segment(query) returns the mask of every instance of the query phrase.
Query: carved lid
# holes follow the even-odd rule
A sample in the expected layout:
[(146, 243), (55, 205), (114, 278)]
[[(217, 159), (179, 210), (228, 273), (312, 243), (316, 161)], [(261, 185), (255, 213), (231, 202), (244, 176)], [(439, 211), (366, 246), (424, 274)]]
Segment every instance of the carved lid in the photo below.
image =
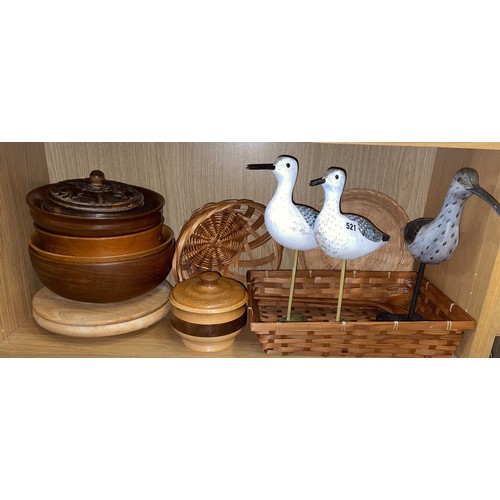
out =
[(123, 215), (140, 210), (144, 205), (144, 199), (143, 194), (132, 186), (120, 182), (107, 180), (101, 170), (95, 170), (90, 173), (89, 178), (67, 180), (54, 184), (47, 190), (43, 204), (43, 208), (52, 212), (64, 214), (76, 214), (80, 216), (119, 215), (123, 212)]
[(202, 273), (198, 276), (188, 279), (177, 284), (173, 289), (170, 295), (170, 301), (173, 306), (185, 311), (208, 314), (214, 314), (226, 312), (234, 310), (244, 305), (247, 301), (247, 292), (243, 285), (237, 281), (229, 278), (223, 277), (217, 272), (208, 271)]

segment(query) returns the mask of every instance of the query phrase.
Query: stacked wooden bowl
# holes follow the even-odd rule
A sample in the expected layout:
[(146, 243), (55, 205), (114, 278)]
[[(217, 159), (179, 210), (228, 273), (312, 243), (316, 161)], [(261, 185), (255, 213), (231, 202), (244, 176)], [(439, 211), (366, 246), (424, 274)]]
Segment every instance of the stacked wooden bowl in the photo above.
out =
[(43, 284), (50, 290), (61, 297), (84, 302), (103, 303), (118, 302), (137, 297), (155, 288), (164, 280), (170, 271), (175, 248), (175, 242), (172, 230), (164, 224), (162, 212), (165, 200), (160, 194), (144, 188), (106, 180), (102, 171), (92, 171), (88, 179), (75, 179), (42, 186), (29, 192), (26, 199), (34, 222), (35, 231), (29, 243), (29, 254), (33, 267)]

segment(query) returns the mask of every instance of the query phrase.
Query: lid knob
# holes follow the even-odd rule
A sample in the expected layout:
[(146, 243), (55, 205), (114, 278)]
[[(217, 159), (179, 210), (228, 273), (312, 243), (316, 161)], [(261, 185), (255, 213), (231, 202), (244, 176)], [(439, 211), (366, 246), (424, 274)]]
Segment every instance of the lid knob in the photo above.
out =
[(89, 178), (90, 182), (93, 188), (98, 188), (102, 187), (103, 183), (104, 183), (105, 177), (103, 172), (99, 170), (94, 170), (90, 173)]
[(207, 271), (200, 274), (200, 276), (199, 276), (203, 286), (210, 287), (214, 286), (221, 276), (218, 272)]

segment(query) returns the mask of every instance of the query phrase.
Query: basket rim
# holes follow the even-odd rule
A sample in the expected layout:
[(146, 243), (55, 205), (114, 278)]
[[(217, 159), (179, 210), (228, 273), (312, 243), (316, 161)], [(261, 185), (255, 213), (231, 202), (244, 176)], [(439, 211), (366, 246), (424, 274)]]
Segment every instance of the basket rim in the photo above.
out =
[[(289, 270), (268, 271), (264, 270), (249, 270), (247, 274), (248, 306), (248, 317), (250, 329), (257, 334), (271, 330), (285, 334), (295, 332), (314, 331), (323, 332), (330, 331), (346, 333), (363, 329), (384, 330), (398, 332), (413, 331), (417, 330), (434, 334), (445, 332), (452, 334), (459, 331), (472, 330), (476, 327), (476, 320), (448, 297), (443, 292), (424, 277), (419, 293), (428, 294), (432, 293), (452, 304), (449, 308), (457, 308), (461, 315), (468, 319), (458, 320), (393, 321), (312, 321), (300, 322), (260, 321), (258, 317), (258, 304), (254, 296), (254, 283), (251, 281), (263, 276), (267, 278), (280, 277), (291, 274)], [(415, 281), (417, 273), (413, 271), (354, 271), (346, 271), (346, 277), (372, 277), (405, 278)], [(340, 270), (297, 270), (297, 278), (331, 277), (340, 275)], [(275, 296), (268, 296), (269, 299), (282, 298)]]

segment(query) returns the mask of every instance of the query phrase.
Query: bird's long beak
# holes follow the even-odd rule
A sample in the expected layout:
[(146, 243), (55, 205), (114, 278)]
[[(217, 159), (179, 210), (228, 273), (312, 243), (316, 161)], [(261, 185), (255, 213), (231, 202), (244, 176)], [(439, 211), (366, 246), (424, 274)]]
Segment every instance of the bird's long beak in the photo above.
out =
[(249, 164), (247, 165), (247, 169), (254, 170), (274, 170), (275, 168), (274, 164), (270, 163), (264, 163), (262, 164)]
[(499, 216), (500, 214), (500, 204), (496, 199), (480, 186), (476, 184), (469, 191), (476, 195), (484, 201), (489, 205), (496, 211)]
[(324, 177), (319, 177), (321, 178), (314, 179), (309, 182), (310, 187), (311, 186), (315, 186), (320, 185), (326, 182)]

